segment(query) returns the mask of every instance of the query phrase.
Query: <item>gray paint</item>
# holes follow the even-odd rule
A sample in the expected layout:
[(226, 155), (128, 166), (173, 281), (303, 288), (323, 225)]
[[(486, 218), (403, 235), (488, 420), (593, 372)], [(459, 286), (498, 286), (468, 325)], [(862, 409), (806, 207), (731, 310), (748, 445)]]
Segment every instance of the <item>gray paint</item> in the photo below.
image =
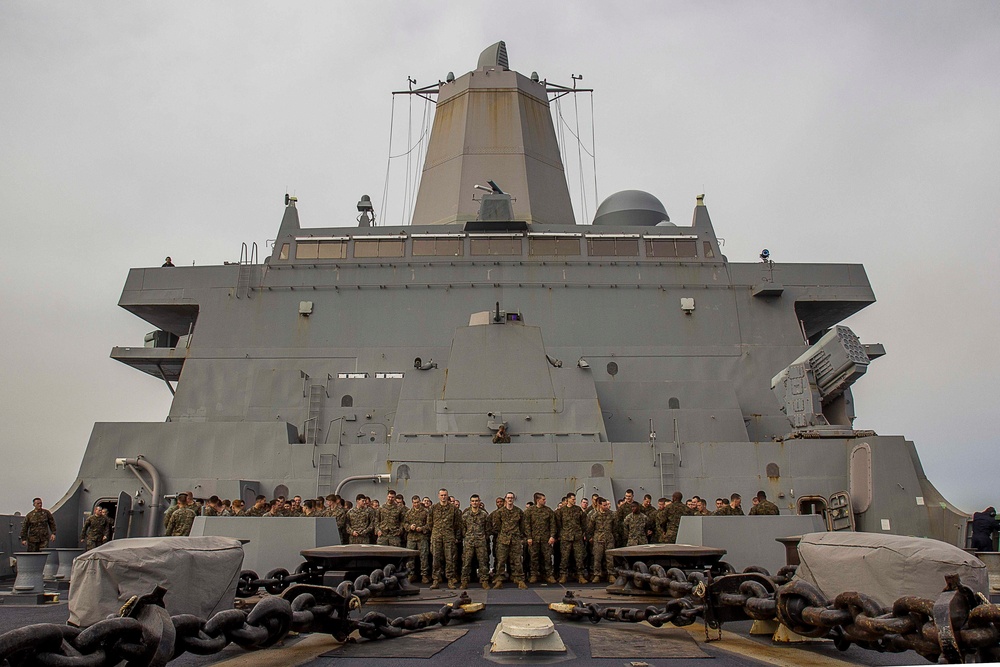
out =
[(318, 547), (340, 545), (340, 540), (335, 518), (282, 517), (278, 518), (260, 517), (199, 517), (194, 520), (191, 536), (213, 536), (230, 537), (247, 541), (244, 545), (244, 556), (242, 569), (255, 571), (262, 577), (275, 568), (283, 568), (292, 573), (297, 565), (302, 562), (301, 551)]
[[(267, 496), (280, 484), (303, 496), (329, 492), (346, 476), (388, 473), (397, 492), (430, 495), (442, 485), (463, 499), (475, 492), (489, 498), (513, 489), (522, 501), (538, 490), (556, 498), (567, 491), (667, 495), (675, 489), (711, 498), (738, 491), (748, 500), (760, 488), (786, 512), (794, 512), (797, 496), (828, 495), (851, 487), (848, 457), (862, 440), (872, 446), (873, 501), (857, 525), (876, 532), (887, 518), (892, 533), (960, 540), (955, 525), (965, 523), (925, 478), (912, 444), (901, 437), (854, 433), (846, 423), (835, 433), (797, 433), (771, 390), (771, 379), (799, 358), (832, 326), (876, 300), (864, 268), (855, 264), (729, 263), (721, 248), (703, 198), (697, 197), (690, 226), (652, 226), (619, 218), (598, 227), (530, 219), (518, 254), (472, 255), (483, 236), (457, 224), (390, 227), (302, 227), (294, 199), (284, 209), (271, 256), (258, 265), (132, 269), (118, 304), (152, 324), (181, 337), (177, 348), (117, 348), (112, 356), (147, 373), (166, 355), (179, 376), (166, 423), (97, 423), (73, 489), (57, 506), (57, 519), (76, 525), (95, 499), (137, 487), (130, 472), (113, 469), (115, 457), (141, 455), (159, 470), (168, 491), (235, 494), (242, 480), (254, 480)], [(457, 256), (414, 256), (412, 247), (421, 234), (456, 234), (463, 251)], [(616, 234), (637, 240), (637, 256), (598, 256), (587, 252), (596, 234)], [(346, 237), (346, 258), (296, 259), (297, 243)], [(355, 258), (357, 240), (402, 239), (403, 257)], [(531, 250), (545, 234), (580, 235), (563, 241), (580, 246), (578, 255), (538, 255)], [(696, 257), (667, 257), (646, 251), (677, 238), (694, 242)], [(531, 204), (562, 197), (561, 188), (542, 178), (530, 195)], [(346, 487), (345, 494), (382, 494), (386, 488), (363, 480)], [(501, 420), (510, 425), (511, 444), (493, 444), (491, 427)], [(496, 304), (522, 321), (488, 324)], [(444, 197), (428, 177), (417, 200)], [(844, 390), (840, 416), (854, 414), (850, 390)], [(413, 367), (417, 358), (438, 364), (424, 371)], [(470, 318), (487, 310), (486, 323), (470, 325)], [(510, 80), (511, 87), (535, 85), (522, 77)], [(309, 315), (299, 312), (304, 301), (313, 303)], [(464, 182), (455, 192), (472, 197)], [(409, 476), (395, 478), (404, 464)]]
[(677, 543), (726, 549), (727, 553), (722, 559), (740, 571), (749, 566), (756, 565), (764, 567), (773, 574), (786, 564), (785, 547), (776, 538), (799, 536), (810, 533), (827, 531), (824, 520), (816, 515), (782, 515), (745, 517), (727, 516), (712, 517), (690, 516), (682, 517), (678, 531)]

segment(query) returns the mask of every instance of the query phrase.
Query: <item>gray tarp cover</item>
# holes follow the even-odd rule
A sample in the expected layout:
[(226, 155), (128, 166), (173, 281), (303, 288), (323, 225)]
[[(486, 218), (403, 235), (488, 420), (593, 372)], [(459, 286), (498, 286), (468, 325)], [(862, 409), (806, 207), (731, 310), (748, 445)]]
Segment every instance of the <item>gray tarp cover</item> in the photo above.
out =
[(222, 537), (162, 537), (114, 540), (80, 556), (74, 561), (68, 607), (70, 623), (86, 628), (116, 612), (131, 595), (150, 593), (158, 583), (167, 589), (164, 602), (171, 615), (186, 613), (207, 618), (219, 610), (232, 608), (235, 592), (243, 561), (243, 550), (240, 540)]
[(816, 585), (830, 600), (841, 592), (856, 591), (869, 595), (886, 607), (898, 598), (908, 594), (934, 599), (946, 588), (945, 575), (957, 573), (965, 585), (978, 592), (988, 594), (988, 573), (982, 561), (955, 546), (933, 539), (845, 531), (807, 534), (803, 536), (798, 548), (801, 563), (794, 577)]

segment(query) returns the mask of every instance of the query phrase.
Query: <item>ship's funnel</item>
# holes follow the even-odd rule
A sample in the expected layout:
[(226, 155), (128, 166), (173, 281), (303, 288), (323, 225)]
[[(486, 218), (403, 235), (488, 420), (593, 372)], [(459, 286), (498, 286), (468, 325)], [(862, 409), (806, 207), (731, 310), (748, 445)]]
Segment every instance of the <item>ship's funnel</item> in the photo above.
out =
[(477, 70), (440, 85), (435, 117), (411, 224), (460, 224), (478, 219), (479, 203), (473, 199), (476, 184), (491, 181), (501, 184), (513, 200), (513, 218), (529, 223), (574, 224), (572, 206), (549, 107), (545, 84), (509, 70), (505, 44), (500, 41), (482, 52)]

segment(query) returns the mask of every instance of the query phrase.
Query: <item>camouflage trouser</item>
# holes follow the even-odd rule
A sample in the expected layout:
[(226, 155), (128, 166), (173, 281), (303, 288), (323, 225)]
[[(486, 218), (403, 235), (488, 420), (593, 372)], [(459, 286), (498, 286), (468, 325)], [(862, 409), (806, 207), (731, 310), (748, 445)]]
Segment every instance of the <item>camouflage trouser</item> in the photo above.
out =
[(477, 558), (478, 564), (478, 575), (481, 582), (488, 582), (489, 574), (489, 558), (487, 546), (485, 541), (480, 541), (464, 540), (463, 547), (462, 571), (461, 578), (463, 582), (470, 580), (471, 574), (471, 568), (473, 557)]
[(670, 544), (676, 543), (678, 528), (673, 526), (668, 527), (664, 536), (664, 542)]
[(502, 568), (509, 566), (507, 570), (510, 574), (511, 580), (518, 582), (524, 581), (524, 575), (522, 561), (522, 544), (520, 540), (515, 538), (507, 538), (508, 541), (504, 542), (504, 538), (500, 538), (497, 548), (497, 563), (496, 578), (500, 579)]
[(48, 544), (48, 540), (39, 541), (28, 538), (27, 543), (27, 552), (39, 552), (45, 549)]
[(530, 560), (530, 575), (534, 577), (539, 577), (546, 578), (553, 575), (552, 552), (552, 545), (549, 544), (547, 536), (542, 538), (532, 538), (532, 543), (528, 545), (529, 556)]
[(493, 565), (493, 570), (495, 574), (500, 575), (500, 569), (497, 555), (498, 537), (495, 535), (491, 535), (489, 539), (490, 540), (489, 549), (491, 561)]
[(455, 551), (456, 542), (454, 536), (437, 536), (431, 535), (431, 549), (433, 560), (433, 580), (438, 582), (444, 581), (446, 576), (449, 583), (457, 582), (456, 574)]
[(91, 550), (95, 548), (101, 544), (101, 541), (98, 539), (91, 539), (89, 538), (85, 540), (85, 546), (87, 551)]
[(573, 554), (576, 566), (576, 571), (578, 576), (583, 576), (585, 569), (584, 561), (585, 551), (585, 545), (584, 541), (581, 537), (576, 539), (570, 540), (566, 539), (560, 540), (561, 552), (560, 576), (569, 576), (569, 563), (571, 551)]
[(377, 538), (377, 544), (381, 545), (397, 547), (401, 546), (401, 539), (398, 535), (396, 536), (391, 536), (383, 534)]
[[(431, 564), (429, 544), (429, 540), (426, 535), (419, 534), (407, 537), (406, 548), (420, 551), (420, 573), (425, 577), (430, 577)], [(408, 569), (411, 576), (417, 574), (415, 559), (408, 560)]]
[(592, 541), (593, 555), (592, 577), (602, 577), (605, 569), (608, 576), (615, 576), (615, 570), (613, 564), (613, 558), (607, 551), (614, 548), (614, 542), (610, 541), (606, 542)]
[(361, 534), (357, 536), (349, 535), (349, 544), (369, 544), (367, 534)]

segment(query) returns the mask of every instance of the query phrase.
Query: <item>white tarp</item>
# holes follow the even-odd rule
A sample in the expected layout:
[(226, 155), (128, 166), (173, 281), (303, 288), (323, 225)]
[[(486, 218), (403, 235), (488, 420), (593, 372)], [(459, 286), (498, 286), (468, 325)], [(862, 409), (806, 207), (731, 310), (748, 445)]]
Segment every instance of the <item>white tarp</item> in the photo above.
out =
[(976, 557), (955, 546), (933, 539), (841, 531), (805, 534), (797, 547), (801, 563), (794, 577), (815, 585), (831, 600), (840, 592), (855, 591), (869, 595), (888, 607), (898, 598), (907, 595), (934, 599), (946, 588), (945, 575), (958, 574), (964, 584), (973, 590), (988, 594), (988, 575), (985, 565)]
[(168, 589), (163, 602), (171, 615), (188, 613), (206, 619), (219, 610), (232, 608), (243, 559), (242, 543), (237, 539), (221, 537), (162, 537), (114, 540), (80, 556), (74, 561), (69, 599), (69, 623), (86, 627), (118, 612), (121, 605), (133, 595), (148, 594), (158, 584)]

